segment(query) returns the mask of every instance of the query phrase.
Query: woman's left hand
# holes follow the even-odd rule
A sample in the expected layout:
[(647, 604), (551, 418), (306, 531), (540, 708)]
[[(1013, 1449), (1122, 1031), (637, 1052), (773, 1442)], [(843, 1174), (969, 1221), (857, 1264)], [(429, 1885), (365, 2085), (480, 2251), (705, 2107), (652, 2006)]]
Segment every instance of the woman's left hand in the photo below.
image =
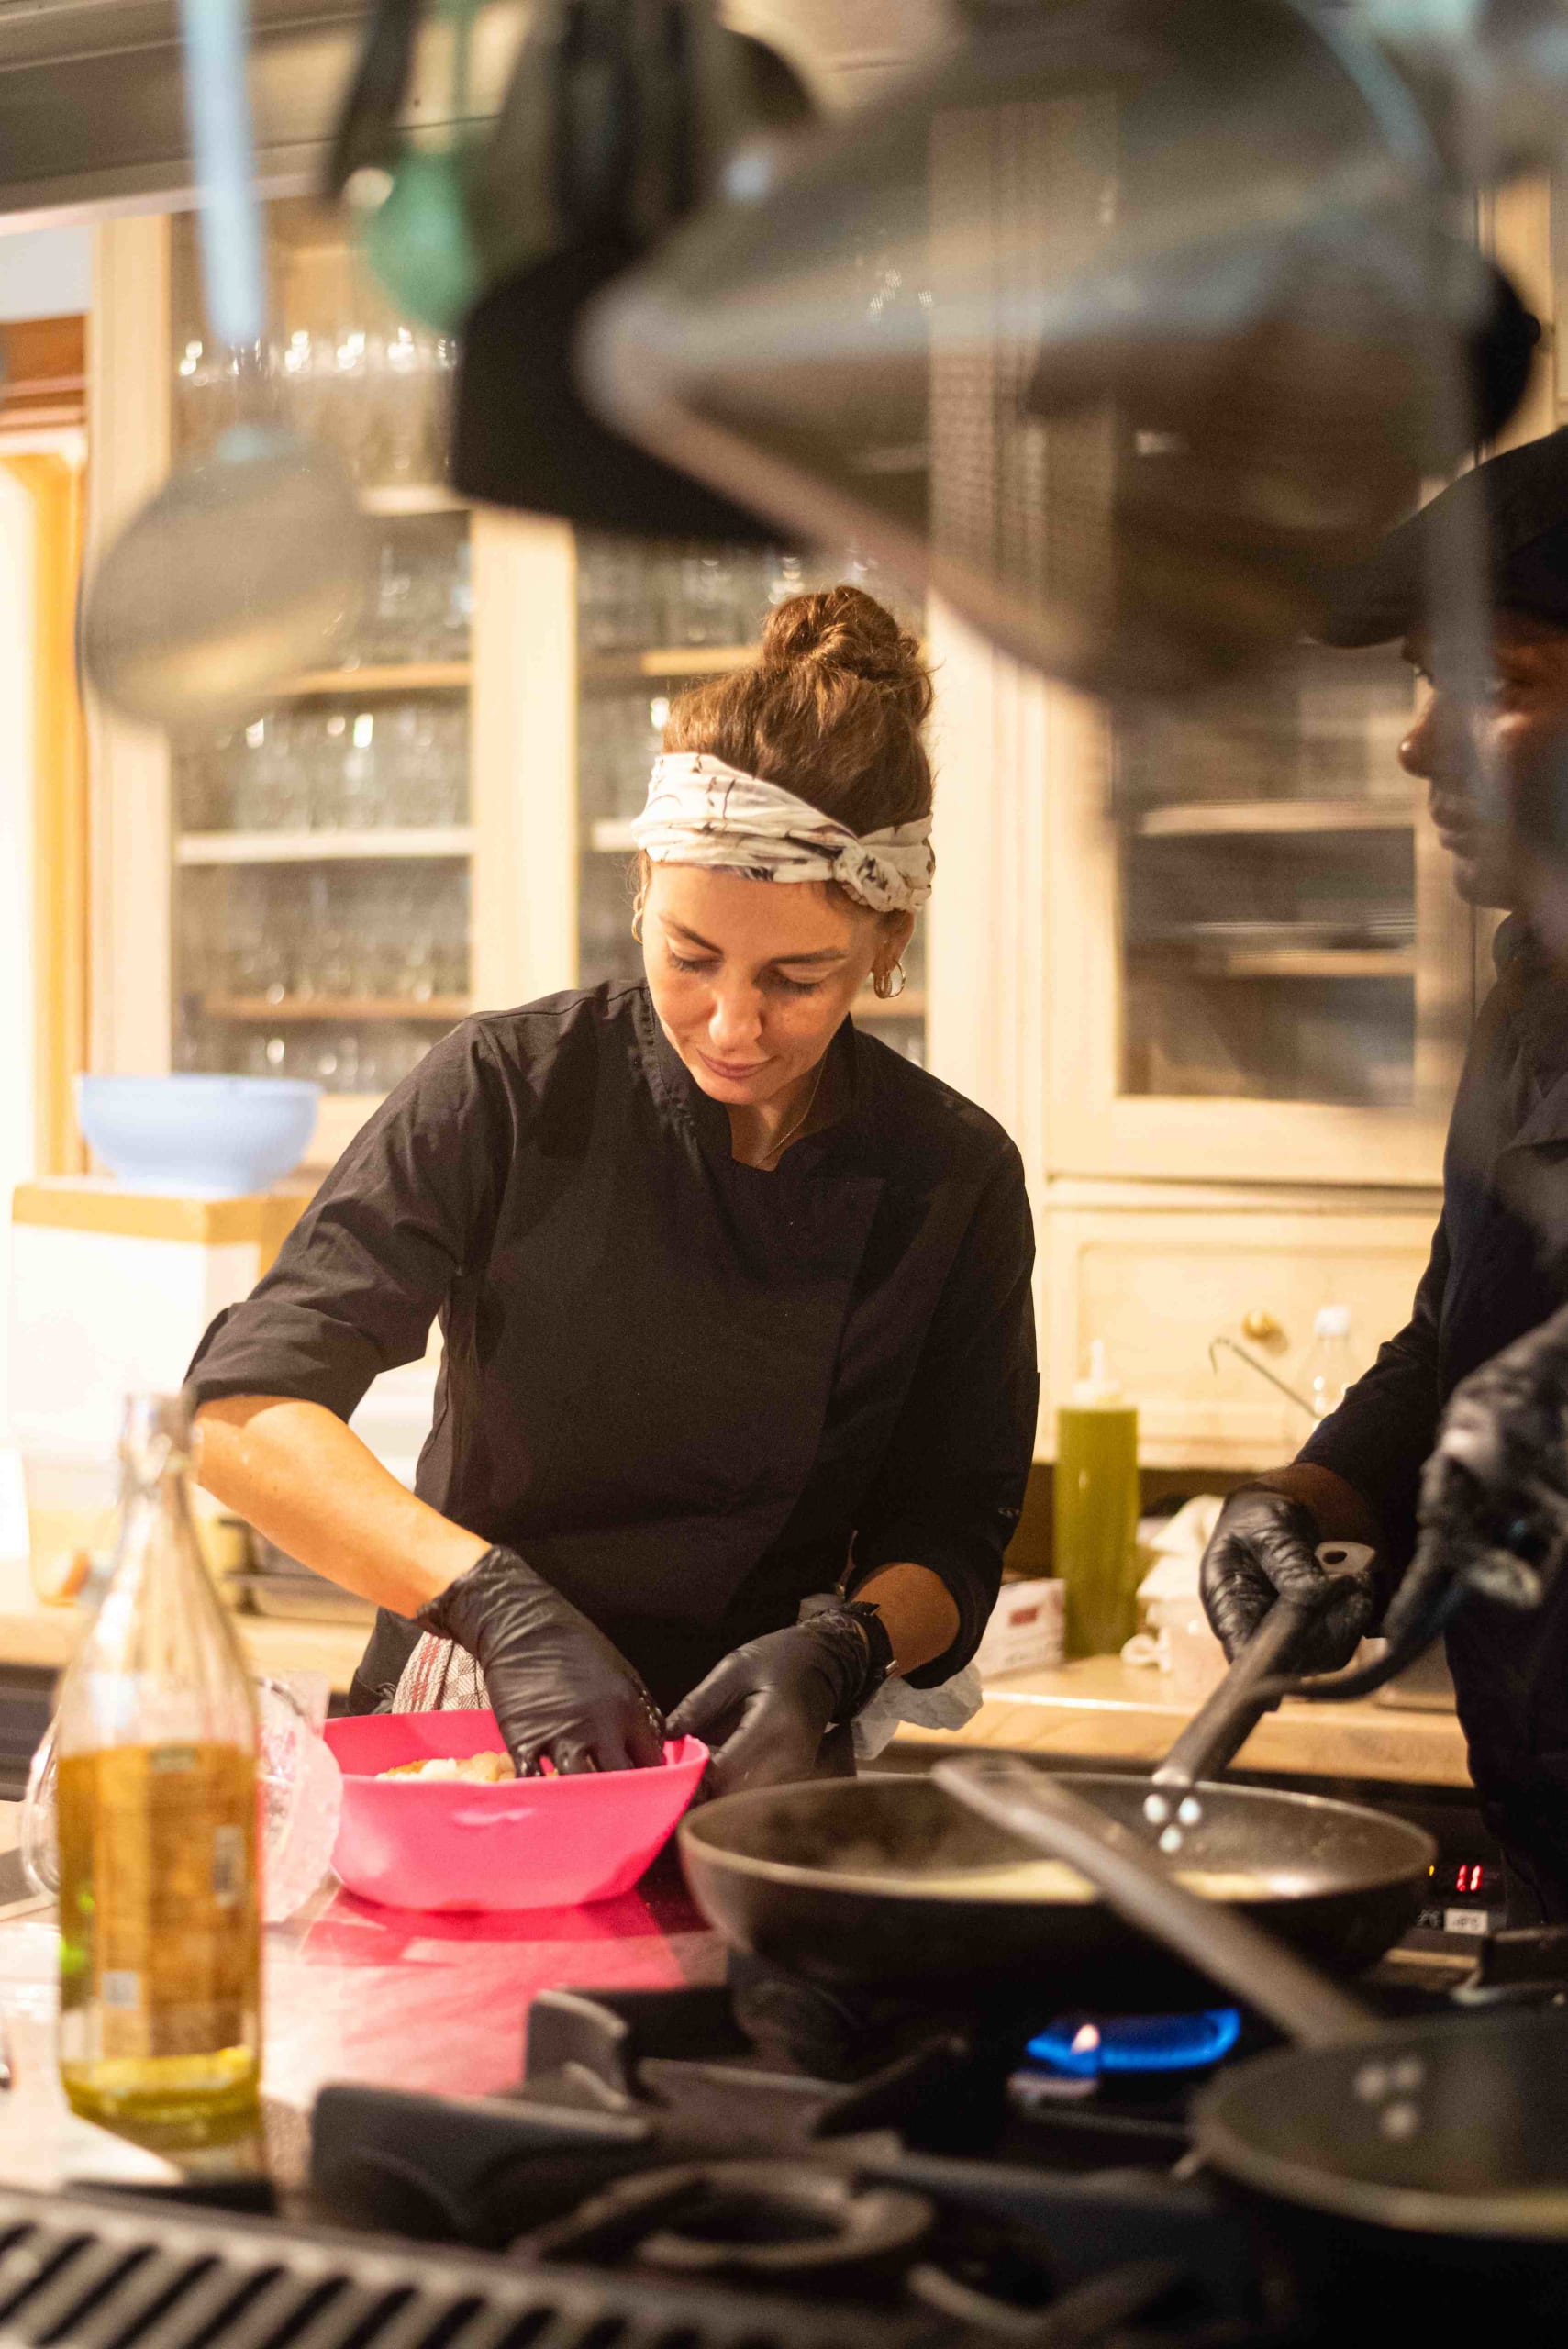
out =
[(862, 1623), (841, 1609), (828, 1609), (792, 1627), (759, 1637), (728, 1654), (667, 1719), (666, 1732), (671, 1739), (693, 1734), (713, 1747), (709, 1776), (713, 1793), (723, 1794), (806, 1778), (814, 1775), (825, 1734), (833, 1724), (850, 1720), (870, 1692), (870, 1642)]

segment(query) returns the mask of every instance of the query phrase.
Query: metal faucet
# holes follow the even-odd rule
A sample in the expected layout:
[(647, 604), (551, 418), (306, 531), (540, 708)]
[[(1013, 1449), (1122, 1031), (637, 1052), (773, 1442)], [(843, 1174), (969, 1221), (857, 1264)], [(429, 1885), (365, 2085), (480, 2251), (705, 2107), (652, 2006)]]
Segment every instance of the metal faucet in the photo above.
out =
[(1217, 1354), (1222, 1348), (1229, 1351), (1304, 1411), (1315, 1426), (1318, 1421), (1318, 1414), (1306, 1397), (1278, 1375), (1264, 1363), (1238, 1341), (1228, 1335), (1222, 1334), (1211, 1340), (1208, 1350), (1211, 1371), (1218, 1373)]

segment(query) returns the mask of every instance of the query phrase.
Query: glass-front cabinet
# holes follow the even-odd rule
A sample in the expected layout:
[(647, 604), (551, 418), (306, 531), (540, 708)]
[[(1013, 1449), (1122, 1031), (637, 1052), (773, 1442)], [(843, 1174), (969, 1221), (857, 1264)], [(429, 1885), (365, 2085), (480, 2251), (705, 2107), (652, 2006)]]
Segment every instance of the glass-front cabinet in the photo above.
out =
[[(273, 704), (233, 727), (179, 745), (172, 761), (172, 1061), (175, 1068), (314, 1078), (335, 1107), (328, 1126), (339, 1140), (472, 1004), (471, 728), (473, 571), (470, 515), (444, 485), (451, 344), (395, 317), (348, 249), (340, 223), (303, 201), (269, 207), (272, 347), (267, 355), (270, 395), (286, 423), (333, 446), (351, 473), (373, 526), (375, 553), (365, 610), (332, 667), (293, 679)], [(176, 463), (201, 454), (233, 413), (233, 362), (204, 338), (193, 223), (183, 215), (172, 225), (172, 454)]]
[(1113, 728), (1113, 811), (1117, 827), (1122, 1006), (1118, 1084), (1126, 1097), (1223, 1097), (1407, 1108), (1416, 1100), (1418, 934), (1415, 791), (1397, 763), (1396, 742), (1411, 718), (1411, 673), (1392, 651), (1351, 653), (1308, 647), (1271, 675), (1214, 696), (1195, 710), (1122, 720)]
[(1109, 710), (1061, 694), (1050, 773), (1051, 1063), (1062, 1104), (1052, 1155), (1069, 1175), (1423, 1185), (1435, 1180), (1447, 1112), (1474, 1004), (1474, 920), (1456, 896), (1425, 811), (1425, 790), (1403, 773), (1396, 751), (1415, 710), (1413, 674), (1393, 648), (1355, 653), (1304, 645), (1266, 675), (1206, 693), (1173, 708)]

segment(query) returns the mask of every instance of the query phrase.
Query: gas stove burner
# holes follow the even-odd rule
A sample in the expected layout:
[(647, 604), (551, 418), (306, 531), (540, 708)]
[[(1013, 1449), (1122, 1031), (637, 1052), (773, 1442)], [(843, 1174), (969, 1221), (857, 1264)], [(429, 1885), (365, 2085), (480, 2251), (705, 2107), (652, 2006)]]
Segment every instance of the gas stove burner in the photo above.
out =
[(1057, 2019), (1028, 2042), (1027, 2054), (1034, 2064), (1069, 2079), (1093, 2082), (1104, 2077), (1140, 2078), (1211, 2069), (1231, 2052), (1241, 2035), (1242, 2018), (1239, 2009), (1221, 2008), (1187, 2014), (1100, 2017), (1075, 2015)]
[(696, 2164), (642, 2174), (619, 2181), (565, 2218), (523, 2239), (515, 2248), (536, 2258), (653, 2268), (668, 2274), (817, 2290), (862, 2287), (899, 2273), (935, 2224), (935, 2207), (925, 2195), (857, 2182), (850, 2174), (787, 2160)]

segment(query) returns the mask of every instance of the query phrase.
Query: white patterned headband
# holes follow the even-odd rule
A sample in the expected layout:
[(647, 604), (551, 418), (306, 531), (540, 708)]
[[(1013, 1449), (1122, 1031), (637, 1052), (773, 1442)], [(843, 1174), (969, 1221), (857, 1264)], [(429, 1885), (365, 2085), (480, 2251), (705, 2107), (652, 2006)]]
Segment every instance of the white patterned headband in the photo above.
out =
[(789, 883), (834, 882), (856, 901), (878, 911), (917, 911), (930, 896), (934, 861), (928, 818), (860, 836), (778, 785), (742, 773), (708, 753), (670, 751), (654, 762), (645, 809), (630, 827), (636, 845), (653, 863), (678, 863), (734, 870), (751, 878)]

